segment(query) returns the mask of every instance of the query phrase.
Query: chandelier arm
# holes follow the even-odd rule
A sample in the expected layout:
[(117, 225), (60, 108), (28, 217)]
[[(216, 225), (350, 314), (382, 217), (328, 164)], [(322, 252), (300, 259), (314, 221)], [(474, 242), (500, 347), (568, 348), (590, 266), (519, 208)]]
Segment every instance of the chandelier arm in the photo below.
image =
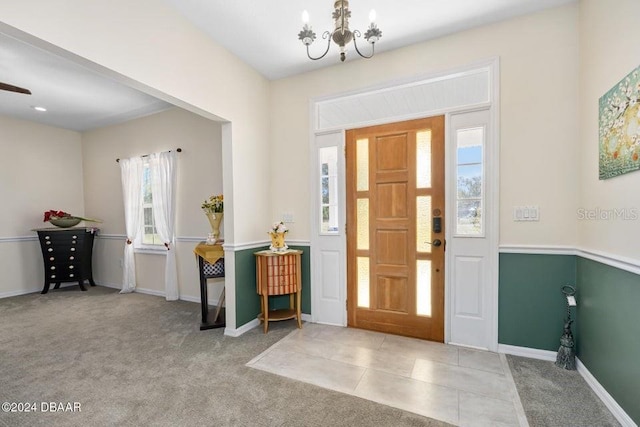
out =
[(360, 51), (357, 45), (357, 38), (361, 37), (361, 32), (358, 30), (354, 30), (353, 33), (354, 36), (353, 41), (356, 52), (362, 57), (366, 59), (369, 59), (373, 57), (375, 53), (375, 43), (371, 43), (372, 47), (372, 49), (371, 54), (367, 56)]
[(327, 39), (328, 40), (327, 47), (325, 51), (321, 56), (317, 57), (312, 57), (310, 54), (309, 49), (309, 45), (306, 45), (307, 53), (309, 59), (313, 60), (317, 60), (321, 59), (325, 57), (329, 51), (331, 44), (331, 37), (330, 39), (331, 34), (328, 30), (323, 33), (323, 39)]

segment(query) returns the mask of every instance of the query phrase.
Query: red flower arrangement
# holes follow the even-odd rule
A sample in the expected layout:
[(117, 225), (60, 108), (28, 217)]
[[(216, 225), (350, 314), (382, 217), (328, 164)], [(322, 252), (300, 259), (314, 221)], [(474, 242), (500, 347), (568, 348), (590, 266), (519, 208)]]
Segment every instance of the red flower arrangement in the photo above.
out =
[(44, 212), (44, 217), (43, 222), (47, 222), (51, 220), (63, 219), (77, 219), (86, 221), (91, 222), (102, 222), (101, 220), (86, 218), (72, 215), (66, 212), (62, 211), (49, 210), (49, 211)]

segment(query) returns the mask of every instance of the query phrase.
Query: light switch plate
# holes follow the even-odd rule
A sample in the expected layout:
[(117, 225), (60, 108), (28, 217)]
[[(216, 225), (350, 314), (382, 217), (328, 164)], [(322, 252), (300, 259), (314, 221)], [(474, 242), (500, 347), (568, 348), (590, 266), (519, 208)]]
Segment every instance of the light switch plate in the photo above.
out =
[(282, 222), (287, 223), (294, 223), (294, 214), (290, 212), (285, 212), (283, 213), (282, 214)]
[(514, 206), (513, 211), (513, 221), (539, 221), (539, 206)]

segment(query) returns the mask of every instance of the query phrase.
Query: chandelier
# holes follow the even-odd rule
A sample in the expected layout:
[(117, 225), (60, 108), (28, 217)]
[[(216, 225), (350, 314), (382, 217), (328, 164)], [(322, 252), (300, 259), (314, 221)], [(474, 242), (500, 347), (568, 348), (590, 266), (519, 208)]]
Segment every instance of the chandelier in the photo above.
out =
[(363, 54), (358, 48), (356, 39), (362, 36), (359, 30), (350, 31), (349, 26), (349, 19), (351, 15), (349, 8), (349, 2), (346, 0), (337, 0), (334, 4), (334, 11), (332, 15), (335, 23), (335, 28), (333, 32), (325, 31), (322, 37), (327, 40), (327, 47), (325, 51), (321, 56), (316, 57), (310, 56), (309, 47), (316, 39), (316, 35), (308, 24), (309, 20), (309, 16), (306, 10), (303, 13), (303, 18), (304, 26), (298, 37), (306, 47), (308, 57), (313, 60), (319, 60), (326, 56), (330, 48), (332, 39), (340, 48), (340, 57), (341, 61), (345, 61), (346, 57), (345, 47), (349, 42), (353, 41), (356, 52), (363, 58), (371, 58), (375, 52), (375, 43), (381, 38), (382, 34), (381, 30), (375, 25), (375, 12), (373, 9), (369, 16), (371, 23), (364, 35), (365, 40), (371, 44), (371, 53), (368, 55)]

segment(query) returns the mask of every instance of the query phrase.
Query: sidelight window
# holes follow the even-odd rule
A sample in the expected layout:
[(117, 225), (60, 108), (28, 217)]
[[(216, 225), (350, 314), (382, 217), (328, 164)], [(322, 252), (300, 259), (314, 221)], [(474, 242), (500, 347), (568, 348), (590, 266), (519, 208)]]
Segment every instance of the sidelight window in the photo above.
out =
[(483, 224), (484, 192), (484, 161), (485, 127), (474, 127), (472, 128), (458, 129), (456, 133), (457, 148), (456, 153), (456, 201), (456, 215), (455, 234), (465, 236), (484, 236)]

